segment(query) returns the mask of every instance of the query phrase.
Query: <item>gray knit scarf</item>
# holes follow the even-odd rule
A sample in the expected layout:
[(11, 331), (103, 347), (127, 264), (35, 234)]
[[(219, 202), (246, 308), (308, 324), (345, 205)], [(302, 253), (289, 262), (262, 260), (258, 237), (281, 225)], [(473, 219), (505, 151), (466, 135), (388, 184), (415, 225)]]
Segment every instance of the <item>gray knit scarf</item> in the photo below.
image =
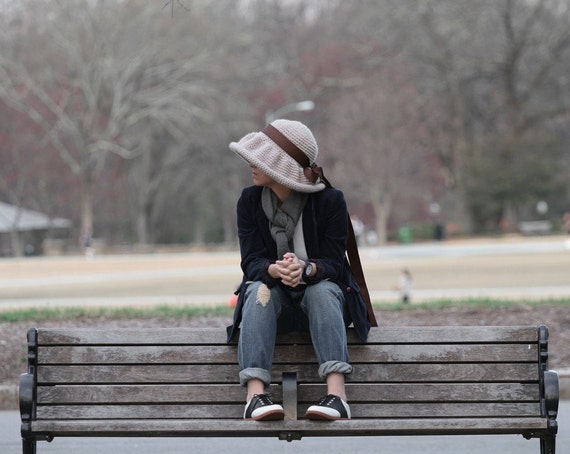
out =
[(301, 215), (308, 197), (307, 194), (293, 191), (282, 205), (278, 207), (279, 200), (273, 191), (269, 187), (264, 187), (262, 191), (262, 195), (261, 199), (264, 212), (269, 221), (271, 234), (277, 245), (278, 258), (281, 259), (286, 252), (294, 252), (293, 243), (293, 237), (296, 225)]

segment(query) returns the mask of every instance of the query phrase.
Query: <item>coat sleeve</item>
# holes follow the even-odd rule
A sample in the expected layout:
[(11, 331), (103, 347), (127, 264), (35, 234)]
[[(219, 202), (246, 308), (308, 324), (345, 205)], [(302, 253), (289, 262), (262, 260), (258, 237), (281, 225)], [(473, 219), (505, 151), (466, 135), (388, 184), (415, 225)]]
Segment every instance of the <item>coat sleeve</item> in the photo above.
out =
[(261, 209), (260, 202), (260, 188), (251, 187), (243, 190), (242, 194), (237, 203), (237, 213), (238, 235), (240, 244), (241, 260), (241, 266), (244, 276), (244, 280), (251, 281), (263, 281), (270, 287), (275, 285), (280, 281), (271, 277), (267, 271), (270, 264), (276, 260), (276, 249), (271, 240), (267, 220)]
[(307, 283), (312, 284), (327, 279), (337, 282), (341, 279), (345, 262), (345, 255), (348, 233), (348, 215), (346, 202), (343, 194), (340, 190), (332, 189), (327, 189), (316, 199), (313, 215), (315, 219), (312, 230), (305, 232), (306, 243), (309, 255), (309, 259), (317, 264), (317, 274), (311, 278), (306, 279)]

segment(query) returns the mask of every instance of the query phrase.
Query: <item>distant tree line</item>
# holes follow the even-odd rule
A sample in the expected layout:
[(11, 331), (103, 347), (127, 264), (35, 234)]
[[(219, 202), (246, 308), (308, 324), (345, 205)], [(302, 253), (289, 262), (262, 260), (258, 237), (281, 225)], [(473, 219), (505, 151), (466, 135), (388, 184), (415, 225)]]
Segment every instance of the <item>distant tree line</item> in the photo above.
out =
[[(320, 162), (328, 178), (348, 196), (349, 208), (385, 241), (400, 225), (445, 223), (464, 233), (516, 229), (518, 222), (539, 216), (533, 209), (539, 201), (547, 202), (548, 212), (539, 215), (559, 222), (570, 207), (570, 3), (565, 0), (361, 0), (357, 1), (187, 0), (169, 2), (130, 0), (23, 0), (4, 4), (0, 26), (0, 200), (75, 221), (77, 237), (86, 232), (114, 244), (204, 243), (236, 243), (235, 204), (242, 187), (250, 183), (249, 171), (228, 149), (228, 143), (262, 127), (271, 113), (286, 110), (285, 116), (303, 121), (313, 129), (320, 145)], [(305, 99), (314, 101), (314, 110), (301, 112), (285, 108)]]

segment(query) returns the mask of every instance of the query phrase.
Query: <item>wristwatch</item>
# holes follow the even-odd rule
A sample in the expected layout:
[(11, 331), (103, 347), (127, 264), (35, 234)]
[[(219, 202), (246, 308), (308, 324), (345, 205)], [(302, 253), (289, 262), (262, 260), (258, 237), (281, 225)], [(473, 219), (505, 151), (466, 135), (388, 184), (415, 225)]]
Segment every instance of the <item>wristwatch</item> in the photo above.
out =
[(313, 268), (313, 267), (310, 261), (306, 260), (304, 260), (306, 266), (304, 272), (305, 276), (310, 276), (312, 272)]

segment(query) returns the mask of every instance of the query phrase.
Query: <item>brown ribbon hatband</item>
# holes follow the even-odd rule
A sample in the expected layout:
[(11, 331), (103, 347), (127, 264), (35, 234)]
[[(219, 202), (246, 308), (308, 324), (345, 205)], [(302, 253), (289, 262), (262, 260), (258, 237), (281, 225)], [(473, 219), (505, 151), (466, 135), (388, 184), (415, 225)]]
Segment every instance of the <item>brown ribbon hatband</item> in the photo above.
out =
[(267, 136), (295, 160), (302, 168), (310, 167), (310, 163), (309, 159), (301, 149), (299, 148), (284, 135), (276, 128), (269, 123), (262, 131)]
[(314, 184), (320, 176), (319, 171), (315, 172), (316, 166), (315, 164), (311, 165), (309, 159), (303, 151), (292, 142), (276, 128), (270, 124), (269, 124), (261, 131), (266, 135), (276, 144), (297, 162), (303, 169), (304, 174), (310, 182)]

